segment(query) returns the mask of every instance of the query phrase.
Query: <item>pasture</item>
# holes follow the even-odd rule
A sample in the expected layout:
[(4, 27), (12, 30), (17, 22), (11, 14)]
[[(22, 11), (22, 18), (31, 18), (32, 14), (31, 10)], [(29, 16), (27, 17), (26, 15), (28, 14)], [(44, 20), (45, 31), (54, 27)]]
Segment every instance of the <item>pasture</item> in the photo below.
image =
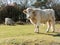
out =
[(46, 33), (46, 25), (44, 26), (41, 25), (40, 28), (39, 32), (41, 32), (39, 34), (35, 33), (34, 32), (34, 26), (31, 24), (27, 24), (25, 25), (18, 25), (12, 26), (4, 25), (0, 25), (0, 45), (60, 45), (60, 24), (57, 24), (55, 25), (56, 29), (54, 33), (51, 32), (51, 31), (48, 33)]

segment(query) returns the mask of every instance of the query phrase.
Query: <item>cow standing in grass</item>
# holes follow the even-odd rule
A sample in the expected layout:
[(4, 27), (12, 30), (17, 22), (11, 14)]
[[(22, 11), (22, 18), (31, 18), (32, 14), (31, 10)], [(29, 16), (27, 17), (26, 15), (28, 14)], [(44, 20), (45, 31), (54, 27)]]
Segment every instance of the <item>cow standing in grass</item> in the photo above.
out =
[(39, 33), (39, 24), (43, 23), (44, 24), (48, 23), (47, 24), (47, 28), (46, 32), (48, 32), (50, 29), (51, 27), (51, 29), (54, 33), (55, 27), (55, 13), (53, 9), (46, 9), (34, 8), (28, 8), (24, 10), (23, 13), (25, 13), (27, 17), (35, 27), (35, 28), (34, 32)]

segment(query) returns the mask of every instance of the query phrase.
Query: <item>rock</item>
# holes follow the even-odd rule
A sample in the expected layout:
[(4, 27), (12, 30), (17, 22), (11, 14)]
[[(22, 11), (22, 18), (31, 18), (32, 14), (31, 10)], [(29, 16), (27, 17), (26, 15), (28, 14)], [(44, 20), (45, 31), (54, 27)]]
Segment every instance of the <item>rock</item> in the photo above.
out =
[(14, 25), (16, 23), (10, 18), (5, 18), (5, 25)]

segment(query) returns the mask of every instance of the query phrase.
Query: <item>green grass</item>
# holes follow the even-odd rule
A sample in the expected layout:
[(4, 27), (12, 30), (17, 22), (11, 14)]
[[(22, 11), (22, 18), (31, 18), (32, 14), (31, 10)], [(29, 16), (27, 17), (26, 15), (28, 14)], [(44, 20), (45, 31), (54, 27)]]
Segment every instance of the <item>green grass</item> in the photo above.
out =
[(29, 25), (25, 24), (27, 25), (22, 25), (10, 26), (4, 25), (0, 25), (0, 45), (60, 45), (60, 30), (59, 32), (60, 28), (60, 24), (57, 24), (55, 25), (56, 29), (54, 34), (53, 32), (52, 34), (51, 29), (49, 33), (46, 33), (46, 26), (42, 27), (44, 26), (40, 26), (40, 33), (38, 34), (34, 33), (34, 26), (30, 24)]

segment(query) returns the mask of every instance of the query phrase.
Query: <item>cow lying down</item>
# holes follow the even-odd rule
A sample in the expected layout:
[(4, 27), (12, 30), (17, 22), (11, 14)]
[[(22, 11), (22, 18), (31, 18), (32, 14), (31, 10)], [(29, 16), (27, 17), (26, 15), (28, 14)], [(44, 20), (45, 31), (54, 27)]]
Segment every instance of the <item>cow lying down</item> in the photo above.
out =
[(25, 13), (27, 17), (30, 21), (35, 27), (35, 28), (34, 32), (39, 33), (39, 26), (41, 23), (46, 24), (47, 24), (47, 28), (46, 32), (50, 32), (49, 31), (51, 27), (51, 31), (54, 32), (55, 28), (55, 13), (53, 9), (46, 9), (34, 8), (28, 8), (24, 10), (23, 13)]

